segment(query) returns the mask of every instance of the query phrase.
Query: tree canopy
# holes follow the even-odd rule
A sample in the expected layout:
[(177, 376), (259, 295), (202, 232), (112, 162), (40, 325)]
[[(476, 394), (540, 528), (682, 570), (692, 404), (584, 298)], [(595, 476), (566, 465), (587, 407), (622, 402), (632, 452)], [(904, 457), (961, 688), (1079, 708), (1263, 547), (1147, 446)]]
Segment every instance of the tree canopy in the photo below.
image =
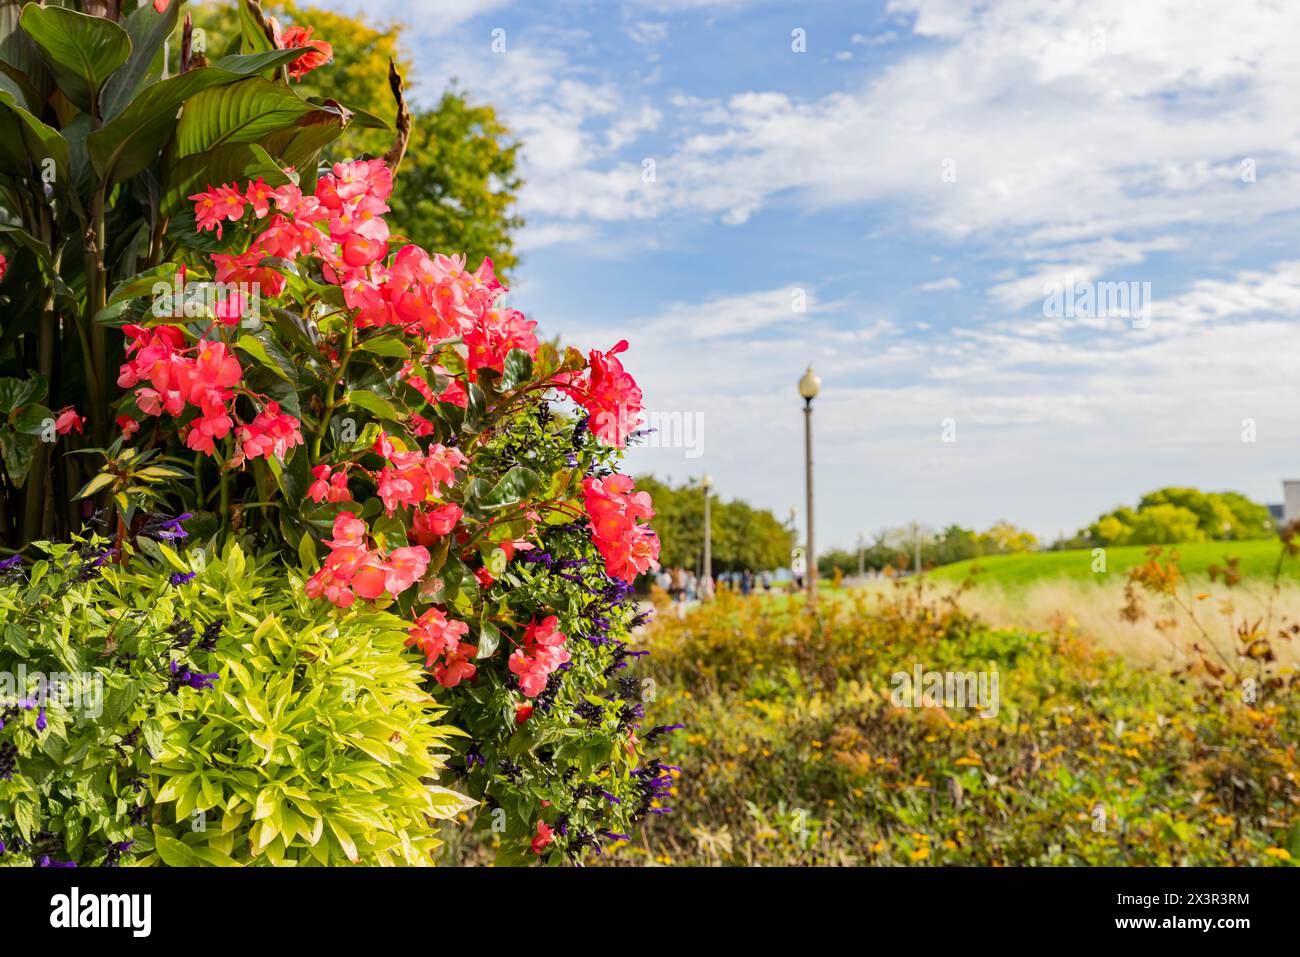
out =
[(1166, 544), (1212, 540), (1267, 539), (1275, 534), (1274, 524), (1266, 507), (1236, 492), (1209, 493), (1187, 487), (1167, 487), (1143, 495), (1136, 508), (1122, 506), (1104, 514), (1080, 533), (1080, 544), (1116, 545)]

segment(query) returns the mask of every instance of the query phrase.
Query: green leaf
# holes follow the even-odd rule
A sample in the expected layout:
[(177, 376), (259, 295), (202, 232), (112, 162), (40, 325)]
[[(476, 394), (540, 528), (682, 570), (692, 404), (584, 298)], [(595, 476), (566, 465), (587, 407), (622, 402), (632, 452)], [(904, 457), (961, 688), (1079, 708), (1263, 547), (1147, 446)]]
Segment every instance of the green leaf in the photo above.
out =
[(49, 161), (53, 162), (54, 176), (52, 183), (60, 186), (70, 179), (69, 164), (69, 144), (59, 131), (45, 124), (21, 107), (9, 91), (0, 89), (0, 157), (6, 170), (14, 175), (44, 179)]
[(8, 429), (0, 429), (0, 455), (3, 459), (6, 471), (12, 484), (18, 488), (22, 487), (30, 470), (36, 448), (40, 444), (40, 440), (30, 435), (15, 433)]
[(86, 15), (66, 8), (29, 3), (24, 8), (20, 20), (22, 28), (38, 46), (58, 86), (69, 99), (85, 112), (93, 113), (102, 87), (111, 75), (128, 60), (131, 50), (131, 40), (126, 30), (108, 18)]
[(152, 296), (157, 285), (165, 283), (170, 289), (174, 288), (176, 274), (179, 268), (177, 263), (163, 263), (120, 282), (115, 286), (107, 300), (107, 305), (111, 306), (147, 295)]
[(515, 466), (506, 473), (479, 502), (480, 507), (487, 509), (498, 509), (519, 503), (533, 493), (540, 486), (540, 477), (535, 471), (523, 466)]
[(372, 392), (359, 390), (353, 390), (346, 393), (345, 400), (348, 405), (365, 410), (380, 418), (390, 420), (400, 420), (402, 416), (398, 409), (388, 400)]
[(250, 50), (254, 53), (270, 51), (276, 49), (263, 28), (257, 21), (247, 3), (240, 0), (237, 4), (239, 25), (242, 46)]
[(287, 65), (303, 55), (303, 51), (299, 48), (269, 49), (257, 53), (228, 55), (217, 59), (211, 65), (216, 68), (251, 76)]
[(12, 419), (11, 425), (16, 432), (27, 435), (42, 436), (54, 421), (54, 413), (43, 405), (38, 403), (23, 407)]
[(533, 373), (533, 362), (531, 356), (522, 349), (514, 348), (509, 351), (503, 365), (504, 372), (501, 381), (501, 390), (509, 391), (531, 380)]
[(160, 15), (150, 3), (142, 3), (125, 20), (125, 28), (131, 40), (131, 52), (127, 62), (105, 83), (101, 103), (101, 113), (104, 118), (111, 119), (125, 109), (133, 96), (152, 79), (156, 80), (161, 74), (164, 43), (175, 29), (179, 13), (180, 3), (173, 3)]
[(491, 622), (484, 620), (480, 622), (477, 646), (478, 650), (476, 658), (488, 658), (496, 651), (500, 643), (500, 632)]
[(410, 350), (400, 337), (391, 334), (372, 337), (364, 340), (358, 344), (358, 349), (385, 357), (406, 359), (410, 358)]
[(250, 77), (228, 85), (201, 90), (187, 101), (176, 129), (175, 141), (178, 157), (201, 154), (225, 143), (252, 143), (304, 121), (314, 114), (325, 114), (284, 86), (259, 77)]
[(296, 371), (291, 359), (275, 341), (247, 334), (240, 337), (235, 344), (236, 348), (255, 358), (259, 363), (287, 382), (296, 383)]
[(182, 842), (168, 835), (156, 826), (153, 828), (155, 848), (160, 858), (169, 866), (188, 867), (198, 866), (202, 863), (195, 851)]
[(22, 380), (10, 377), (0, 379), (0, 416), (6, 416), (18, 409), (31, 403), (44, 401), (47, 396), (48, 384), (43, 376), (34, 373), (28, 378)]

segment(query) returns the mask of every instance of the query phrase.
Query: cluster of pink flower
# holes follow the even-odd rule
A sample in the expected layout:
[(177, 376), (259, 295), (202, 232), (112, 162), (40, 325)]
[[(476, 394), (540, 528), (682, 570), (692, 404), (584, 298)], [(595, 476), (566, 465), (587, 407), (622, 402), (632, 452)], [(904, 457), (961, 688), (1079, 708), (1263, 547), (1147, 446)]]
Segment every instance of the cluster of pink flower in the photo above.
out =
[(430, 559), (429, 551), (421, 546), (403, 546), (386, 553), (369, 545), (369, 527), (353, 513), (344, 511), (336, 517), (333, 528), (333, 539), (324, 542), (331, 551), (324, 564), (305, 584), (305, 593), (312, 598), (324, 597), (341, 608), (349, 608), (357, 597), (370, 600), (399, 595), (423, 576)]
[[(342, 286), (346, 304), (354, 313), (358, 329), (394, 325), (420, 335), (432, 349), (440, 342), (459, 337), (465, 341), (470, 381), (481, 368), (503, 371), (506, 355), (516, 347), (535, 357), (538, 346), (534, 323), (517, 310), (497, 305), (506, 290), (497, 279), (490, 258), (469, 272), (463, 257), (429, 253), (415, 244), (403, 246), (387, 266), (389, 230), (384, 217), (392, 190), (391, 173), (381, 160), (335, 164), (331, 173), (321, 178), (312, 197), (291, 184), (272, 189), (260, 179), (242, 190), (229, 183), (192, 196), (199, 230), (222, 230), (224, 222), (242, 220), (250, 207), (258, 220), (270, 216), (270, 222), (243, 255), (214, 255), (217, 281), (257, 283), (272, 297), (282, 293), (286, 280), (277, 270), (260, 264), (268, 257), (291, 259), (308, 252), (324, 260), (326, 277)], [(464, 386), (454, 381), (442, 395), (436, 397), (411, 366), (404, 377), (430, 400), (465, 404)]]
[(325, 264), (327, 277), (343, 286), (364, 278), (369, 268), (387, 255), (389, 230), (383, 214), (390, 210), (386, 201), (392, 192), (392, 174), (381, 159), (334, 164), (332, 172), (319, 178), (313, 195), (306, 195), (292, 183), (272, 188), (260, 178), (242, 190), (228, 183), (188, 197), (195, 203), (196, 223), (200, 231), (215, 230), (220, 237), (224, 221), (240, 222), (251, 208), (255, 218), (269, 222), (243, 254), (214, 254), (217, 281), (256, 283), (271, 297), (280, 295), (287, 281), (282, 273), (261, 263), (266, 258), (294, 259), (303, 254), (316, 254)]
[(335, 468), (322, 462), (311, 470), (314, 480), (307, 490), (307, 497), (317, 503), (347, 501), (352, 498), (347, 482), (348, 465)]
[(436, 680), (444, 687), (455, 687), (460, 681), (472, 679), (478, 671), (472, 661), (477, 654), (477, 647), (460, 640), (468, 631), (468, 626), (463, 622), (448, 618), (440, 609), (430, 608), (418, 617), (410, 631), (406, 644), (418, 646), (426, 657), (426, 667), (432, 671)]
[[(238, 360), (222, 341), (204, 339), (188, 348), (183, 330), (174, 326), (144, 327), (129, 324), (124, 330), (130, 340), (126, 349), (127, 361), (120, 367), (118, 385), (123, 388), (135, 388), (136, 404), (144, 414), (180, 416), (189, 405), (200, 412), (188, 425), (185, 435), (187, 447), (213, 456), (216, 441), (225, 438), (235, 426), (230, 409), (243, 373)], [(233, 464), (241, 464), (245, 458), (281, 456), (303, 440), (297, 419), (281, 412), (277, 403), (269, 402), (249, 424), (236, 429), (237, 449)], [(135, 432), (136, 422), (118, 419), (125, 432)]]
[(602, 479), (589, 477), (584, 480), (584, 507), (591, 521), (591, 537), (605, 561), (607, 574), (630, 582), (639, 574), (658, 569), (659, 539), (651, 529), (639, 522), (653, 518), (654, 514), (650, 493), (634, 490), (633, 480), (627, 476), (615, 474)]
[(544, 690), (549, 675), (562, 665), (570, 661), (570, 654), (563, 646), (567, 638), (558, 628), (558, 617), (550, 616), (539, 623), (534, 620), (525, 630), (523, 647), (516, 649), (509, 659), (508, 667), (517, 677), (520, 688), (526, 697), (535, 698)]
[(231, 465), (237, 467), (247, 459), (260, 457), (284, 459), (290, 449), (304, 442), (297, 419), (282, 412), (277, 402), (271, 400), (255, 417), (252, 422), (235, 428), (236, 450), (231, 459)]
[(632, 376), (625, 371), (620, 360), (614, 357), (629, 347), (625, 339), (606, 352), (592, 350), (589, 354), (588, 368), (582, 376), (570, 374), (563, 379), (560, 389), (588, 412), (588, 429), (605, 444), (621, 448), (625, 447), (628, 435), (638, 427), (642, 406), (642, 393)]
[(455, 471), (466, 466), (468, 461), (460, 450), (434, 443), (425, 453), (417, 449), (409, 451), (399, 450), (382, 431), (375, 442), (375, 449), (387, 462), (377, 476), (377, 494), (383, 502), (388, 515), (393, 515), (399, 505), (409, 508), (415, 508), (434, 500), (445, 486), (452, 487)]

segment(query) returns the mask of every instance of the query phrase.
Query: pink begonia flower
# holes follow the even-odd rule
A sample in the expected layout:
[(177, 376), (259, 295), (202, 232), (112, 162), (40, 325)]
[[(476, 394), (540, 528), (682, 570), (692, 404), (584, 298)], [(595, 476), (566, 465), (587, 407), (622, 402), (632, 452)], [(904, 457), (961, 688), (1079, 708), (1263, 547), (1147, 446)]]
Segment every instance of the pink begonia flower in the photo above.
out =
[(612, 576), (631, 582), (638, 574), (658, 569), (659, 539), (651, 529), (638, 521), (652, 519), (654, 514), (649, 493), (633, 491), (633, 480), (624, 475), (611, 475), (604, 479), (589, 477), (584, 480), (584, 507), (591, 521), (591, 536), (606, 563), (606, 572)]
[(477, 646), (461, 642), (456, 651), (448, 654), (445, 659), (434, 668), (434, 677), (443, 687), (450, 688), (455, 687), (460, 681), (472, 679), (476, 674), (477, 669), (472, 660), (477, 654)]
[(542, 851), (553, 841), (553, 830), (541, 820), (539, 818), (537, 825), (536, 834), (531, 843), (531, 850), (536, 855), (541, 855)]
[(72, 406), (67, 406), (58, 413), (55, 424), (55, 431), (61, 435), (66, 435), (75, 430), (78, 434), (82, 434), (86, 418), (79, 415)]

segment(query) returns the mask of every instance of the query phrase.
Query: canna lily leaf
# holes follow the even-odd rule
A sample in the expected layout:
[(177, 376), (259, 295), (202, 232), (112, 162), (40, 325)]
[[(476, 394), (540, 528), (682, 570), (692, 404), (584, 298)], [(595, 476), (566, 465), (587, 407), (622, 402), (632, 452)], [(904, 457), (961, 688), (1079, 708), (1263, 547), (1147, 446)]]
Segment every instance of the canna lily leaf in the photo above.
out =
[(127, 60), (131, 52), (131, 40), (126, 30), (116, 22), (105, 18), (86, 15), (66, 8), (29, 3), (24, 7), (20, 20), (23, 29), (37, 45), (58, 87), (70, 101), (87, 113), (98, 113), (100, 91), (106, 82)]

